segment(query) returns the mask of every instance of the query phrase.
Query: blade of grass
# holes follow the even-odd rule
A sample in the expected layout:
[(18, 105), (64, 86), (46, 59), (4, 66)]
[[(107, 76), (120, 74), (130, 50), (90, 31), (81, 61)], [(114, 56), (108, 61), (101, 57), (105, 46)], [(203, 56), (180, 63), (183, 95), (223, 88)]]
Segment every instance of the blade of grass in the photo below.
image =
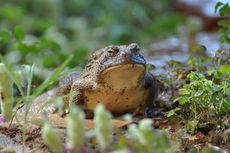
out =
[(27, 116), (29, 112), (30, 107), (32, 103), (32, 98), (30, 96), (32, 82), (33, 76), (34, 65), (30, 66), (32, 67), (28, 66), (25, 66), (25, 70), (28, 77), (27, 78), (27, 88), (26, 97), (24, 101), (25, 105), (25, 113), (24, 120), (27, 121)]
[[(32, 97), (30, 96), (32, 83), (33, 78), (34, 66), (35, 65), (29, 66), (25, 65), (24, 70), (25, 72), (26, 70), (27, 82), (27, 88), (26, 95), (25, 97), (21, 97), (20, 100), (17, 101), (15, 107), (13, 116), (16, 118), (17, 118), (17, 112), (22, 103), (23, 103), (23, 105), (25, 104), (26, 106), (24, 107), (28, 108), (30, 107), (26, 105), (29, 105), (31, 102), (32, 104)], [(25, 109), (25, 115), (26, 117), (29, 111), (29, 109)], [(23, 119), (26, 120), (26, 119), (27, 118)], [(16, 120), (17, 122), (17, 119)]]
[(29, 69), (29, 70), (27, 82), (27, 91), (26, 96), (29, 97), (30, 96), (32, 83), (34, 70), (34, 65), (33, 65), (27, 69)]
[(24, 106), (24, 104), (21, 103), (23, 103), (23, 99), (21, 97), (19, 100), (15, 100), (17, 101), (14, 107), (13, 111), (13, 115), (11, 116), (13, 116), (10, 124), (11, 125), (14, 119), (15, 119), (17, 123), (20, 123), (18, 119), (17, 121), (17, 113), (20, 107), (21, 109), (22, 105)]
[(55, 69), (51, 76), (49, 77), (38, 87), (37, 88), (33, 93), (32, 95), (35, 97), (36, 97), (42, 93), (45, 89), (59, 79), (63, 74), (61, 73), (63, 69), (67, 66), (70, 61), (72, 60), (73, 56), (69, 56), (64, 62), (64, 63), (59, 66), (59, 67)]

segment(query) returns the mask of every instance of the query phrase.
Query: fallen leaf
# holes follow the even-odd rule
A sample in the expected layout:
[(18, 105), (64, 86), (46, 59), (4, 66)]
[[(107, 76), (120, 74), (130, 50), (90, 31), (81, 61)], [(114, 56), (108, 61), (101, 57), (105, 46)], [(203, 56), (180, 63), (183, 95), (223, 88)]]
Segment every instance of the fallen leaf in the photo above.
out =
[(197, 142), (198, 142), (202, 141), (203, 143), (203, 139), (206, 137), (200, 132), (199, 132), (194, 135), (188, 137), (188, 140), (192, 142), (192, 143)]

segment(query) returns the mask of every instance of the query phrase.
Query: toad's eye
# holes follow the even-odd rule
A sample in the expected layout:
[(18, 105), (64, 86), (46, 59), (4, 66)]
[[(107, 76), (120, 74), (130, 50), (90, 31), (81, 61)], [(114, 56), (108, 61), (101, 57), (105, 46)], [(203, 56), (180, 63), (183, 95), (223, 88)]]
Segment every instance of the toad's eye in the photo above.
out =
[(113, 57), (116, 56), (117, 52), (118, 54), (118, 48), (112, 47), (113, 48), (109, 48), (107, 51), (109, 57)]

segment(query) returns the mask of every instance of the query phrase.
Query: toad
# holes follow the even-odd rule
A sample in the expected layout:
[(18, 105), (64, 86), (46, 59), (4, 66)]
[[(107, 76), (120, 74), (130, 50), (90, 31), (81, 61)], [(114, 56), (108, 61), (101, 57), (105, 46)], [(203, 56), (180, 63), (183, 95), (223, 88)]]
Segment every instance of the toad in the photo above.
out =
[(115, 114), (119, 114), (131, 112), (144, 112), (145, 108), (150, 108), (153, 104), (157, 96), (158, 92), (158, 88), (157, 81), (151, 73), (146, 70), (146, 61), (142, 55), (141, 55), (139, 46), (134, 43), (127, 45), (113, 46), (109, 46), (101, 49), (93, 53), (89, 58), (88, 62), (83, 70), (80, 75), (74, 73), (60, 80), (59, 86), (58, 88), (47, 93), (42, 95), (43, 99), (49, 97), (63, 96), (65, 104), (69, 107), (74, 104), (81, 106), (89, 111), (93, 112), (93, 111), (97, 104), (102, 104), (110, 111)]

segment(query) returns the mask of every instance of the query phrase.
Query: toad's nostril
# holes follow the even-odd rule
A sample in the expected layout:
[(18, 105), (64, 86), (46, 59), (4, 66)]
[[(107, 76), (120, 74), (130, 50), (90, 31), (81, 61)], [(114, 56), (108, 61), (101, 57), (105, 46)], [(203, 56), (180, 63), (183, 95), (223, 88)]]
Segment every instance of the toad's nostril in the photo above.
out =
[(134, 53), (138, 52), (140, 50), (139, 46), (135, 43), (133, 43), (129, 45), (130, 50)]

